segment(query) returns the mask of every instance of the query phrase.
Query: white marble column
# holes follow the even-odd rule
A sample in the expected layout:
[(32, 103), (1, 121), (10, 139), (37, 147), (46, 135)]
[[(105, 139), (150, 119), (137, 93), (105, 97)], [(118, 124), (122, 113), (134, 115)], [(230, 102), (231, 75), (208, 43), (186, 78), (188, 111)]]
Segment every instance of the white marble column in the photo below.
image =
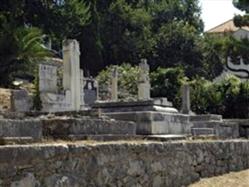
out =
[(149, 75), (149, 71), (150, 69), (146, 59), (142, 59), (140, 64), (139, 65), (139, 70), (138, 87), (138, 100), (150, 100), (150, 88), (151, 88)]
[(78, 111), (80, 110), (81, 100), (81, 96), (80, 69), (80, 64), (79, 55), (80, 57), (79, 43), (75, 40), (65, 40), (63, 43), (63, 61), (64, 67), (63, 82), (63, 86), (65, 90), (70, 90), (71, 94), (72, 108), (72, 110)]

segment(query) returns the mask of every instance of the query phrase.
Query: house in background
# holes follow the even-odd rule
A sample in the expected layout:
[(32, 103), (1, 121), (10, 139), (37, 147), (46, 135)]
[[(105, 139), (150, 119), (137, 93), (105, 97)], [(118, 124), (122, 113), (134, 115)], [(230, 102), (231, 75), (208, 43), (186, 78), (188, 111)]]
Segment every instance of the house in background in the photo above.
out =
[(240, 27), (236, 27), (234, 24), (233, 19), (231, 19), (207, 31), (206, 32), (206, 33), (213, 34), (218, 34), (222, 35), (226, 34), (231, 33), (231, 35), (235, 37), (237, 39), (241, 39), (245, 38), (249, 39), (249, 28), (248, 26)]
[[(232, 74), (237, 76), (243, 80), (249, 80), (249, 62), (246, 62), (242, 59), (244, 58), (238, 57), (239, 64), (237, 61), (236, 63), (232, 61), (232, 60), (229, 56), (227, 59), (226, 65), (224, 68), (224, 70), (221, 75), (215, 78), (214, 81), (218, 81), (221, 80), (227, 76), (229, 76)], [(243, 39), (247, 38), (249, 41), (249, 28), (248, 26), (240, 27), (236, 27), (234, 24), (233, 20), (231, 19), (205, 32), (209, 34), (214, 34), (223, 36), (229, 34), (231, 34), (234, 38), (239, 39)]]

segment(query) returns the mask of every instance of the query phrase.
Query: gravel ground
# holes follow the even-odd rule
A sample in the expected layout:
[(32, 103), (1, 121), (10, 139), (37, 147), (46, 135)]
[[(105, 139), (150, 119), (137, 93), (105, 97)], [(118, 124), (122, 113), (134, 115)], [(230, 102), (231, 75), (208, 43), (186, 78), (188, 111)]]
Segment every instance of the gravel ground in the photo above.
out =
[(245, 171), (237, 172), (232, 172), (228, 174), (223, 174), (225, 175), (209, 178), (205, 178), (200, 180), (200, 181), (193, 184), (188, 187), (249, 187), (249, 170), (243, 170)]

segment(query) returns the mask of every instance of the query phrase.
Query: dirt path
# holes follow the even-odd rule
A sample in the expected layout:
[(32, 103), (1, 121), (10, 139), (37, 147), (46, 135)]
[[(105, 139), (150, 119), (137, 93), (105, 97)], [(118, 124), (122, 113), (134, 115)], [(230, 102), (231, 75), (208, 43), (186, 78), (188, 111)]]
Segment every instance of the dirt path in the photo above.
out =
[(191, 185), (188, 187), (249, 187), (249, 170), (243, 170), (245, 171), (237, 172), (232, 172), (228, 174), (223, 174), (225, 175), (215, 177), (202, 179), (198, 182)]

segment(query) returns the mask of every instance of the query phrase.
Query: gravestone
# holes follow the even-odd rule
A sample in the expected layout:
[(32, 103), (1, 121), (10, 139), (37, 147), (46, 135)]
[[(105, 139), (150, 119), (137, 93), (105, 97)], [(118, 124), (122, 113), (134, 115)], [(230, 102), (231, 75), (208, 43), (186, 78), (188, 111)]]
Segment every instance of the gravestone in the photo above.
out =
[(90, 77), (91, 78), (85, 78), (84, 81), (84, 101), (85, 105), (88, 105), (89, 106), (95, 103), (96, 100), (98, 100), (98, 85), (96, 80)]
[(192, 113), (191, 108), (190, 93), (190, 88), (189, 84), (183, 84), (181, 89), (182, 95), (182, 105), (181, 112), (184, 114), (190, 114)]
[(57, 66), (53, 64), (40, 63), (39, 66), (39, 88), (40, 92), (49, 92), (53, 93), (57, 92)]
[(118, 70), (116, 66), (115, 66), (112, 71), (112, 78), (111, 93), (111, 100), (113, 101), (117, 101), (118, 99)]
[(142, 59), (140, 64), (139, 65), (139, 71), (138, 88), (138, 100), (150, 100), (150, 84), (149, 71), (150, 69), (146, 59)]

